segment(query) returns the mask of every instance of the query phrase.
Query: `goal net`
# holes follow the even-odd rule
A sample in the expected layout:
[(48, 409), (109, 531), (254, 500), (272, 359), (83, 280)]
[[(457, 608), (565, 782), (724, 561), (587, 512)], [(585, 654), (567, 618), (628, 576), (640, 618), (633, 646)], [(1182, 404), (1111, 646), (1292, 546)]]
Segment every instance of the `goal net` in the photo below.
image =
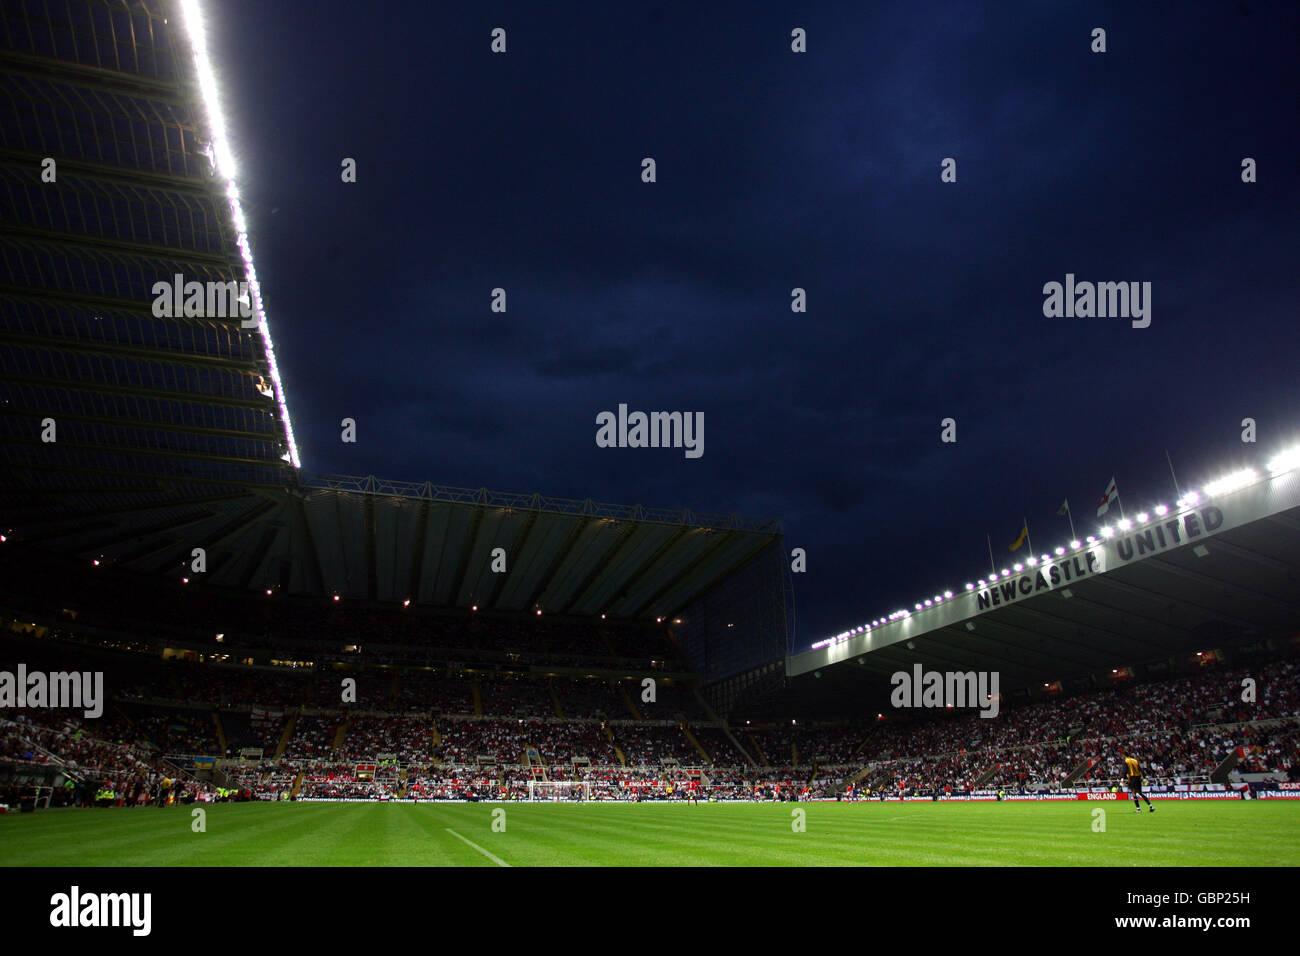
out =
[(589, 801), (591, 797), (591, 787), (588, 781), (566, 781), (528, 780), (528, 799), (532, 801)]

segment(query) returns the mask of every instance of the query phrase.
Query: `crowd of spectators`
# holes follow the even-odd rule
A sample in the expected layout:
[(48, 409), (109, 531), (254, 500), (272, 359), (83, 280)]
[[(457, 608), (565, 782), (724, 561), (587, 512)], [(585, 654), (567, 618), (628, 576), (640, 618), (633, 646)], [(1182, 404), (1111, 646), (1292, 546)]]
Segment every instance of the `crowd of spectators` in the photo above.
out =
[(545, 681), (520, 679), (504, 679), (490, 680), (484, 679), (479, 682), (483, 714), (495, 716), (535, 717), (555, 717), (555, 708)]
[(631, 765), (659, 767), (665, 759), (672, 759), (682, 764), (697, 765), (704, 762), (678, 725), (667, 726), (625, 723), (611, 723), (615, 743)]
[(341, 719), (337, 716), (301, 715), (296, 720), (292, 734), (283, 756), (288, 759), (295, 760), (320, 758), (330, 755), (333, 751), (334, 742)]
[(359, 716), (351, 718), (343, 744), (343, 753), (351, 759), (360, 761), (377, 759), (381, 755), (391, 755), (403, 764), (428, 764), (433, 757), (432, 726), (428, 718)]
[[(80, 777), (97, 777), (122, 793), (148, 789), (174, 770), (160, 761), (168, 754), (214, 755), (223, 733), (228, 757), (251, 747), (272, 756), (290, 721), (293, 729), (281, 760), (234, 770), (241, 789), (263, 796), (287, 792), (301, 773), (305, 796), (526, 792), (528, 780), (582, 779), (600, 794), (633, 799), (688, 784), (702, 770), (714, 795), (828, 794), (862, 768), (872, 789), (929, 791), (1109, 783), (1123, 776), (1117, 750), (1121, 744), (1138, 753), (1147, 777), (1169, 782), (1205, 779), (1235, 754), (1237, 774), (1300, 776), (1300, 663), (1291, 658), (1253, 667), (1207, 667), (1195, 673), (1146, 683), (1118, 679), (1107, 689), (1004, 703), (996, 717), (928, 711), (867, 721), (733, 727), (741, 746), (763, 766), (752, 766), (724, 728), (713, 725), (693, 683), (663, 677), (648, 689), (641, 678), (561, 677), (517, 666), (531, 659), (614, 660), (633, 651), (663, 663), (676, 653), (663, 630), (626, 631), (556, 620), (538, 621), (529, 629), (504, 619), (378, 613), (366, 608), (323, 608), (306, 624), (289, 615), (247, 632), (269, 641), (292, 637), (338, 649), (342, 666), (285, 667), (169, 661), (100, 648), (85, 652), (104, 664), (110, 701), (99, 721), (72, 720), (31, 711), (0, 723), (0, 759), (62, 763)], [(385, 645), (437, 650), (439, 665), (424, 669), (371, 667), (385, 657), (356, 651)], [(81, 649), (43, 636), (38, 640), (47, 670), (86, 668)], [(360, 779), (357, 764), (376, 763), (373, 779)], [(465, 670), (454, 662), (462, 650), (477, 666)], [(355, 699), (342, 693), (344, 680), (355, 680)], [(511, 665), (484, 664), (495, 656)]]
[(570, 718), (625, 718), (632, 717), (626, 699), (614, 683), (602, 680), (572, 680), (557, 680), (553, 683), (564, 716)]
[(155, 748), (145, 744), (95, 736), (82, 719), (47, 710), (18, 713), (14, 719), (0, 718), (0, 761), (57, 766), (63, 781), (51, 794), (51, 805), (93, 806), (139, 806), (153, 803), (159, 805), (212, 799), (213, 788), (166, 762)]

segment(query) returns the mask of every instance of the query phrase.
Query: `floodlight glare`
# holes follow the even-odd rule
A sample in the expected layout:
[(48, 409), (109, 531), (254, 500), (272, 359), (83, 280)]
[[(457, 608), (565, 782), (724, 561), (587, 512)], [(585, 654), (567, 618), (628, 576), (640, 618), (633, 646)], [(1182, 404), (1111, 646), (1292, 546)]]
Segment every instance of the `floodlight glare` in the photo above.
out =
[(225, 192), (235, 233), (235, 242), (243, 260), (252, 309), (262, 341), (288, 446), (289, 461), (294, 468), (301, 467), (283, 386), (280, 376), (247, 234), (247, 226), (234, 180), (237, 170), (227, 136), (216, 79), (208, 54), (204, 26), (198, 0), (181, 0), (183, 20), (191, 44), (196, 75), (211, 137), (210, 157), (218, 173), (225, 181)]
[(1252, 483), (1256, 477), (1256, 472), (1251, 468), (1246, 468), (1232, 473), (1206, 485), (1203, 489), (1207, 495), (1216, 496), (1232, 492)]
[(1282, 452), (1269, 461), (1267, 466), (1270, 472), (1274, 475), (1300, 468), (1300, 445)]

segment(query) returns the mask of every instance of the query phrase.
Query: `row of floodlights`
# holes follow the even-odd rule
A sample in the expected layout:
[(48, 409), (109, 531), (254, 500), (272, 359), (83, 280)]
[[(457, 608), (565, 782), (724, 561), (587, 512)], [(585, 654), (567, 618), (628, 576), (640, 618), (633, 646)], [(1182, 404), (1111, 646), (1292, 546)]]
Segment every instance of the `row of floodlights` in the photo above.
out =
[(248, 234), (248, 226), (243, 212), (235, 179), (236, 165), (226, 134), (226, 124), (221, 108), (215, 71), (208, 55), (203, 19), (197, 0), (181, 0), (183, 22), (191, 43), (196, 76), (212, 139), (210, 158), (217, 173), (224, 182), (224, 191), (235, 232), (235, 242), (244, 265), (252, 308), (256, 317), (288, 446), (286, 457), (295, 469), (301, 466), (268, 322), (265, 313)]
[[(1195, 506), (1205, 497), (1217, 497), (1242, 489), (1266, 477), (1248, 466), (1204, 485), (1202, 493), (1190, 490), (1177, 500), (1176, 507), (1180, 510)], [(1170, 509), (1161, 503), (1150, 513), (1143, 511), (1137, 514), (1135, 520), (1124, 518), (1117, 522), (1115, 527), (1103, 526), (1097, 536), (1089, 535), (1082, 541), (1073, 539), (1068, 546), (1054, 548), (1054, 555), (1059, 558), (1097, 544), (1099, 539), (1111, 539), (1117, 531), (1123, 532), (1148, 523), (1153, 517), (1160, 518), (1166, 516)], [(909, 616), (912, 611), (901, 610), (813, 644), (812, 650), (840, 643)], [(967, 593), (982, 588), (997, 580), (1042, 564), (1051, 565), (1053, 554), (1044, 554), (1038, 558), (1031, 556), (1023, 563), (1015, 563), (1011, 568), (964, 586)], [(1268, 462), (1268, 478), (1300, 468), (1300, 445), (1279, 454)], [(914, 604), (914, 612), (942, 604), (955, 596), (951, 590)]]

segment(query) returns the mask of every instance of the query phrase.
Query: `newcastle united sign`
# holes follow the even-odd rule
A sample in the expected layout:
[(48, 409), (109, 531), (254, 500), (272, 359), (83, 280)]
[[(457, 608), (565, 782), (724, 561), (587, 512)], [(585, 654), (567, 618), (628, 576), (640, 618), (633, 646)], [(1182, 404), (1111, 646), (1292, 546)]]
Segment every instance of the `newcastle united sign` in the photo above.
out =
[(1008, 604), (1039, 593), (1052, 590), (1107, 570), (1108, 558), (1117, 558), (1119, 563), (1109, 562), (1112, 567), (1178, 547), (1204, 535), (1212, 534), (1222, 526), (1225, 516), (1217, 506), (1207, 506), (1124, 532), (1108, 541), (1028, 570), (1021, 574), (990, 583), (976, 591), (976, 613)]

